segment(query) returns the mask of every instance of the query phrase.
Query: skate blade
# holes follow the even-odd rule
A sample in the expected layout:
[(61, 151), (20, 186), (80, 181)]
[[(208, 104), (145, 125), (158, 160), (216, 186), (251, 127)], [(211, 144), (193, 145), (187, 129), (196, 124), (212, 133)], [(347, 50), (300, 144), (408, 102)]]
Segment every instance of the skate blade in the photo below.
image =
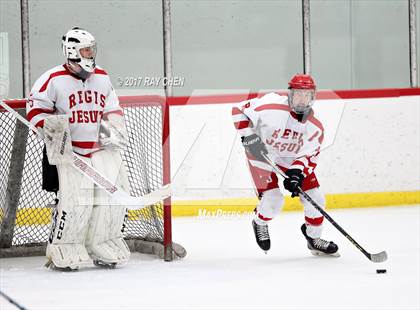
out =
[(314, 250), (310, 250), (312, 254), (312, 255), (316, 256), (329, 257), (340, 257), (340, 254), (338, 252), (330, 254), (325, 253), (320, 251)]
[(117, 264), (118, 263), (108, 263), (98, 260), (94, 260), (93, 263), (95, 266), (106, 269), (115, 269)]
[(48, 260), (46, 264), (44, 266), (45, 268), (57, 271), (67, 272), (71, 272), (78, 271), (78, 268), (64, 267), (58, 267), (50, 260)]

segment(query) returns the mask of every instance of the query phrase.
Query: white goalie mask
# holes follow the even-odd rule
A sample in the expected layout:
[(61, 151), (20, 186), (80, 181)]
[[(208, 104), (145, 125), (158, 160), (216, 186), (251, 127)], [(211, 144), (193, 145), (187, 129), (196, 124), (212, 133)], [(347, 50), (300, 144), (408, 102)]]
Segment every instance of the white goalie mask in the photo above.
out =
[(96, 43), (95, 39), (92, 34), (83, 29), (76, 27), (67, 32), (62, 38), (62, 44), (63, 52), (68, 61), (74, 63), (78, 64), (82, 69), (88, 73), (92, 73), (95, 69), (96, 65), (95, 63), (96, 51)]

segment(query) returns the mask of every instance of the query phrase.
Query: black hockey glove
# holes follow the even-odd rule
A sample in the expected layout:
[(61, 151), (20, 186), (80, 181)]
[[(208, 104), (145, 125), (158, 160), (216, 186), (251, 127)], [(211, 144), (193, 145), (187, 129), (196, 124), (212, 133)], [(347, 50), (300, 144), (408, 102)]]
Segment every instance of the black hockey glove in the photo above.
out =
[(259, 136), (255, 134), (252, 134), (252, 135), (240, 138), (242, 139), (242, 143), (247, 152), (248, 152), (254, 156), (257, 160), (265, 162), (265, 160), (262, 154), (267, 154), (268, 152), (264, 144)]
[(298, 187), (301, 187), (304, 177), (304, 176), (301, 170), (297, 169), (290, 169), (286, 171), (286, 175), (289, 177), (283, 180), (284, 188), (292, 193), (291, 198), (295, 197), (300, 195), (299, 194)]

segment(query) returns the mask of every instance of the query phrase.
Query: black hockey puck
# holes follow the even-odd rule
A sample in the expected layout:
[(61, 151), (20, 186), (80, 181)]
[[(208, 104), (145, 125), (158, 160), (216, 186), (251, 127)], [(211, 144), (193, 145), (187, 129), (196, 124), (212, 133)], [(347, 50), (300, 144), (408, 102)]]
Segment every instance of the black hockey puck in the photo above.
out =
[(385, 273), (388, 271), (385, 269), (378, 269), (377, 268), (376, 273), (380, 274), (381, 273)]

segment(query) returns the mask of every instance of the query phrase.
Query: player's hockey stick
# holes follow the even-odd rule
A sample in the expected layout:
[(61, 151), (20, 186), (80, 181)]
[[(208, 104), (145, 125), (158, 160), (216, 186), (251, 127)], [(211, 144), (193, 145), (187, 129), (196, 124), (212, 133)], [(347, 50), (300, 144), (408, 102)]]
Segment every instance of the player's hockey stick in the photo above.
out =
[[(81, 157), (73, 152), (73, 167), (92, 181), (99, 187), (105, 191), (112, 199), (113, 203), (116, 205), (121, 205), (125, 206), (129, 209), (136, 210), (146, 207), (146, 206), (155, 204), (168, 197), (171, 196), (171, 189), (169, 184), (164, 186), (161, 188), (143, 196), (139, 197), (134, 197), (125, 192), (124, 190), (114, 184), (97, 170), (80, 158)], [(38, 128), (37, 128), (9, 106), (2, 100), (0, 100), (0, 106), (1, 106), (29, 128), (33, 130), (37, 135), (41, 135)]]
[(0, 295), (4, 297), (7, 301), (17, 307), (18, 309), (22, 310), (26, 310), (28, 309), (24, 307), (18, 303), (13, 299), (0, 290)]
[[(379, 253), (373, 254), (369, 253), (346, 232), (327, 212), (321, 207), (306, 193), (299, 187), (298, 188), (299, 194), (301, 195), (317, 209), (333, 226), (337, 229), (357, 248), (371, 261), (377, 263), (383, 262), (387, 260), (387, 254), (385, 250)], [(270, 166), (274, 169), (276, 173), (280, 175), (284, 178), (287, 178), (283, 171), (280, 170), (276, 165), (269, 157), (264, 154), (262, 155)]]

